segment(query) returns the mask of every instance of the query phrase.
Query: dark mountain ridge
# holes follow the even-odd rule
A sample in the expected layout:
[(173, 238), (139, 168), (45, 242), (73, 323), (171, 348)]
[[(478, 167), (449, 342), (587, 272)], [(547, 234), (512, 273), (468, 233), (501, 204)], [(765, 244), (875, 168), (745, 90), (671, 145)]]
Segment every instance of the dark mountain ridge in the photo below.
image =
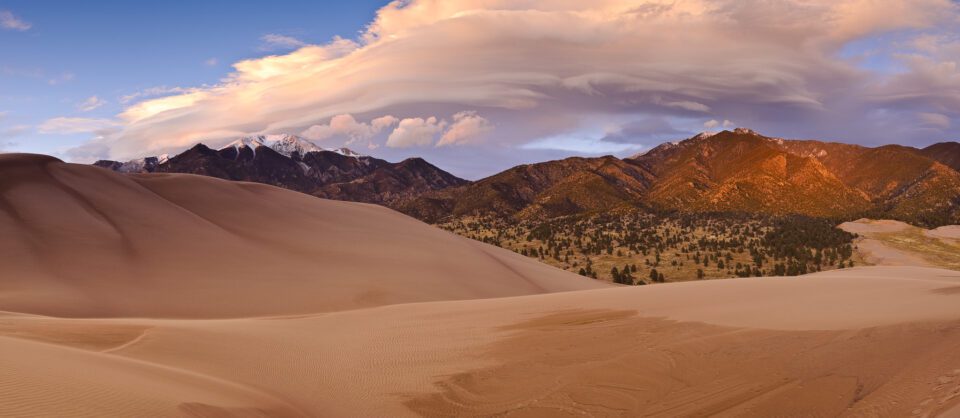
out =
[(286, 136), (300, 141), (300, 147), (291, 147), (289, 141), (272, 147), (261, 141), (244, 139), (217, 150), (200, 143), (175, 156), (161, 159), (149, 157), (124, 163), (106, 160), (98, 161), (95, 165), (116, 171), (127, 172), (189, 173), (231, 180), (264, 183), (326, 198), (373, 203), (394, 207), (413, 199), (424, 192), (467, 184), (466, 180), (458, 178), (419, 158), (412, 158), (396, 163), (358, 154), (347, 149), (325, 150), (299, 138)]

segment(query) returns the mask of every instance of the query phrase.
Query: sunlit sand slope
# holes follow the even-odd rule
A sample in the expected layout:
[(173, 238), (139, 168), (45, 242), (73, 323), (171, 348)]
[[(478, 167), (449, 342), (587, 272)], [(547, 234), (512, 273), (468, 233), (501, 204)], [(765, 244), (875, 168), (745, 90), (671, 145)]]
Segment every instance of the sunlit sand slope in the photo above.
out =
[(379, 206), (325, 200), (265, 185), (231, 182), (191, 175), (159, 175), (125, 176), (95, 167), (62, 163), (50, 157), (20, 154), (0, 155), (0, 294), (0, 310), (77, 317), (131, 316), (150, 317), (225, 317), (322, 312), (406, 302), (497, 297), (605, 287), (601, 284), (545, 265), (517, 254), (456, 236)]

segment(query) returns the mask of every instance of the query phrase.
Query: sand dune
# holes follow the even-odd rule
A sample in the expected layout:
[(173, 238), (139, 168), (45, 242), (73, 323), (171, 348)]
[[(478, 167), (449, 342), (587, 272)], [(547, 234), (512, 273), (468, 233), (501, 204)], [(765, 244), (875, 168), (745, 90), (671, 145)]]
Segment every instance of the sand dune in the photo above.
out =
[(50, 157), (18, 154), (0, 155), (0, 266), (0, 310), (61, 316), (228, 317), (321, 312), (417, 301), (496, 297), (604, 287), (603, 283), (585, 279), (504, 250), (450, 234), (379, 206), (323, 200), (261, 184), (229, 182), (206, 177), (185, 175), (124, 176), (95, 167), (62, 163)]
[(270, 187), (187, 176), (123, 176), (42, 157), (0, 156), (0, 372), (0, 416), (599, 416), (930, 416), (957, 412), (960, 391), (960, 271), (918, 267), (860, 267), (789, 278), (752, 278), (613, 288), (539, 264), (522, 256), (454, 236), (376, 206), (326, 201)]
[[(90, 320), (14, 317), (22, 329), (38, 329), (37, 321), (46, 322), (47, 329), (77, 327), (92, 335), (110, 335), (110, 325), (141, 326), (145, 334), (98, 357), (122, 358), (203, 377), (222, 399), (202, 391), (196, 394), (160, 389), (167, 376), (150, 377), (149, 384), (128, 378), (129, 388), (115, 388), (116, 402), (135, 405), (145, 393), (153, 393), (164, 406), (170, 399), (216, 411), (232, 408), (257, 408), (316, 416), (417, 416), (516, 414), (521, 416), (596, 415), (769, 415), (782, 410), (827, 415), (867, 415), (898, 416), (942, 413), (960, 400), (960, 273), (941, 269), (869, 267), (791, 278), (737, 279), (464, 301), (418, 303), (296, 317), (217, 320)], [(70, 400), (89, 409), (111, 404), (95, 398), (88, 401)], [(258, 396), (243, 403), (232, 397), (242, 389)], [(32, 393), (37, 398), (49, 397), (63, 407), (65, 401), (52, 392)], [(90, 359), (73, 356), (63, 360), (85, 365)], [(35, 332), (19, 337), (32, 340), (49, 340)], [(105, 365), (104, 380), (120, 379)], [(77, 343), (55, 342), (77, 352)], [(19, 389), (3, 386), (4, 398)], [(0, 335), (18, 329), (7, 324)], [(113, 366), (127, 370), (123, 361)]]

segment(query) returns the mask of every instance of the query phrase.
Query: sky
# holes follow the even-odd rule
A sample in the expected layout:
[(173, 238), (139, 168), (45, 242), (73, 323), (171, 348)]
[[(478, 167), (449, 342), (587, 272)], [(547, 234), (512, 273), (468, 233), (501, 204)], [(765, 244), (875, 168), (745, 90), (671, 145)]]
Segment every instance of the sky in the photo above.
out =
[(960, 138), (960, 4), (953, 0), (515, 0), (302, 1), (102, 1), (0, 0), (0, 152), (41, 152), (84, 164), (100, 159), (122, 160), (183, 151), (199, 141), (216, 148), (244, 135), (293, 133), (330, 148), (346, 146), (362, 153), (394, 161), (417, 155), (461, 177), (476, 179), (519, 164), (578, 155), (634, 155), (665, 141), (687, 138), (695, 133), (744, 126), (774, 137), (838, 141), (873, 146), (891, 143), (919, 146)]

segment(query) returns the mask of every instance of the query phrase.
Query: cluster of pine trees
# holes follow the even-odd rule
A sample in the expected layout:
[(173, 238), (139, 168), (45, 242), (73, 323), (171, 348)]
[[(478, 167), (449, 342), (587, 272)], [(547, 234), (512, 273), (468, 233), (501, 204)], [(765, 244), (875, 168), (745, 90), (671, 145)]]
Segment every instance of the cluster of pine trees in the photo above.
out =
[[(668, 280), (683, 280), (722, 277), (772, 276), (797, 275), (827, 269), (853, 266), (853, 235), (835, 228), (835, 221), (799, 216), (775, 216), (717, 213), (692, 215), (628, 211), (564, 217), (541, 221), (523, 222), (501, 218), (472, 219), (449, 222), (444, 227), (459, 234), (517, 251), (521, 254), (590, 277), (609, 280), (623, 284), (659, 283)], [(610, 269), (608, 275), (595, 270), (595, 263), (600, 263)]]

